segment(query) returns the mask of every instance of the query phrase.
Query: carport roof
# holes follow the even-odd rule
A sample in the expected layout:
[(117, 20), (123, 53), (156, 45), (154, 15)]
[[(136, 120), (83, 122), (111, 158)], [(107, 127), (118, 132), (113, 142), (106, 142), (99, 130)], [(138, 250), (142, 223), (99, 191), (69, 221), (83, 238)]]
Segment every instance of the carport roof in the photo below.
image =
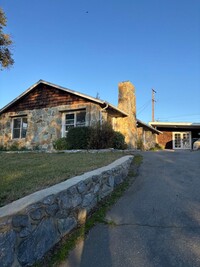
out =
[(194, 129), (200, 129), (200, 123), (190, 122), (149, 122), (149, 126), (150, 125), (154, 127), (165, 128), (172, 128), (177, 129), (177, 128)]

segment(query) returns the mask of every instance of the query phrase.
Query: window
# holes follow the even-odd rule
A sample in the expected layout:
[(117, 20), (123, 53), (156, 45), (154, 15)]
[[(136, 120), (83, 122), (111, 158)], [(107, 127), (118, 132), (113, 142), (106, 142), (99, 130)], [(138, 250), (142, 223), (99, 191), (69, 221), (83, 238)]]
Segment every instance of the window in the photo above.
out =
[(12, 134), (12, 138), (15, 139), (20, 138), (24, 138), (26, 137), (27, 127), (28, 126), (27, 122), (27, 118), (25, 117), (16, 117), (18, 118), (13, 118), (13, 123)]
[(67, 133), (70, 128), (77, 127), (85, 126), (86, 122), (86, 111), (82, 110), (83, 111), (79, 111), (69, 112), (64, 114), (63, 129), (63, 136), (66, 136)]

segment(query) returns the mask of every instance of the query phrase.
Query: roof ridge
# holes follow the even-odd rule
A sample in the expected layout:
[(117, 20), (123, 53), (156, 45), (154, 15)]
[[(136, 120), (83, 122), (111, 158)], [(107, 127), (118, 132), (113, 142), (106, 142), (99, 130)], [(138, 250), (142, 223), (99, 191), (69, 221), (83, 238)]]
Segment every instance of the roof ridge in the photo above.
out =
[(0, 114), (4, 112), (6, 110), (12, 105), (19, 100), (24, 96), (27, 94), (37, 86), (41, 83), (44, 84), (51, 86), (60, 90), (62, 90), (69, 93), (76, 95), (80, 97), (85, 98), (89, 100), (97, 103), (103, 105), (103, 104), (107, 104), (112, 108), (116, 110), (122, 114), (127, 116), (127, 113), (123, 111), (106, 101), (92, 97), (86, 94), (78, 92), (74, 90), (58, 85), (41, 79), (36, 82), (36, 83), (31, 86), (17, 97), (10, 102), (1, 109), (0, 110)]

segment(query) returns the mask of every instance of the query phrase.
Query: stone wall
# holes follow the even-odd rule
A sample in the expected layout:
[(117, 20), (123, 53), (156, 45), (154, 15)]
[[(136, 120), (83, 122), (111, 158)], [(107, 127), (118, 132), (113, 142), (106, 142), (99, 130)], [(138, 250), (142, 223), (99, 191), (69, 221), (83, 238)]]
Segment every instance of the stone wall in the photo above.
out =
[(141, 140), (143, 144), (143, 148), (146, 150), (150, 150), (148, 149), (155, 147), (156, 143), (156, 134), (149, 130), (142, 128), (144, 127), (140, 127), (138, 128), (137, 129), (137, 140)]
[(133, 156), (125, 156), (109, 165), (73, 178), (59, 184), (37, 192), (19, 200), (0, 208), (0, 266), (9, 267), (30, 266), (38, 260), (42, 258), (46, 252), (52, 248), (61, 238), (67, 234), (78, 225), (83, 223), (90, 210), (101, 200), (112, 192), (115, 186), (119, 184), (126, 178)]
[[(95, 122), (100, 120), (100, 114), (101, 108), (96, 104), (88, 103), (86, 104), (78, 104), (64, 105), (56, 107), (38, 109), (28, 110), (24, 110), (17, 112), (9, 112), (3, 113), (0, 117), (0, 145), (8, 148), (15, 144), (20, 148), (25, 147), (29, 149), (52, 149), (52, 142), (62, 136), (62, 114), (67, 111), (79, 109), (86, 109), (86, 125), (90, 125)], [(16, 116), (26, 116), (28, 121), (28, 126), (27, 131), (26, 138), (18, 139), (12, 139), (12, 118)]]

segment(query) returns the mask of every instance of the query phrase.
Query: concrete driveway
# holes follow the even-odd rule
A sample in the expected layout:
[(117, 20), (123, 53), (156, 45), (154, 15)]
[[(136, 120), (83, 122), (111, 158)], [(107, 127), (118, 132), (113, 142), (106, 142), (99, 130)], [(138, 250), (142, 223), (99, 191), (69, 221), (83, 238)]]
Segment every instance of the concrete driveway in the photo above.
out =
[(107, 215), (107, 220), (113, 222), (115, 225), (108, 225), (100, 224), (93, 228), (87, 237), (85, 241), (79, 243), (75, 249), (71, 252), (68, 260), (60, 266), (75, 267), (152, 267), (156, 266), (169, 267), (193, 267), (200, 266), (200, 151), (181, 151), (175, 152), (161, 151), (159, 152), (147, 152), (141, 153), (143, 156), (143, 163), (140, 168), (139, 175), (133, 184), (121, 199), (112, 208)]

